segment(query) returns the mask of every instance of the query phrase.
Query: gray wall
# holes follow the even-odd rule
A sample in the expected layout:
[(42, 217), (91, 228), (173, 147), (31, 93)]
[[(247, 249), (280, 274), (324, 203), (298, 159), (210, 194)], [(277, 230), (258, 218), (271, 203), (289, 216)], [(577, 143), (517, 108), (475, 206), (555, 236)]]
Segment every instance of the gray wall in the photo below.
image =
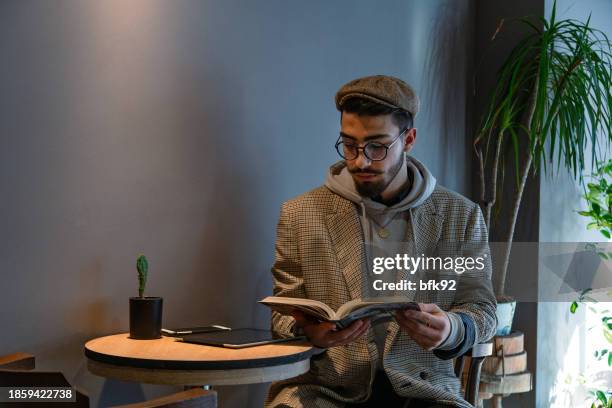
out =
[[(514, 46), (527, 32), (521, 24), (511, 23), (510, 19), (532, 15), (542, 16), (544, 12), (544, 1), (520, 0), (497, 2), (478, 0), (476, 4), (475, 45), (475, 54), (476, 68), (474, 76), (474, 120), (479, 123), (489, 101), (489, 96), (496, 84), (498, 71)], [(518, 248), (529, 244), (516, 243), (538, 242), (539, 200), (539, 178), (530, 177), (527, 181), (514, 232), (514, 243), (507, 274), (505, 294), (513, 296), (518, 300), (512, 329), (520, 331), (524, 333), (528, 369), (534, 376), (537, 368), (537, 303), (519, 300), (524, 299), (537, 299), (537, 274), (534, 267), (524, 268), (516, 262), (521, 260)], [(491, 220), (490, 242), (500, 242), (504, 240), (514, 192), (512, 186), (515, 185), (513, 159), (512, 155), (506, 155), (506, 176), (500, 201), (503, 205), (500, 214)], [(511, 395), (502, 400), (505, 407), (536, 408), (534, 391)], [(491, 39), (503, 17), (505, 23), (493, 43)], [(474, 170), (472, 177), (474, 185), (479, 186), (478, 172)], [(491, 406), (489, 399), (484, 406)], [(480, 190), (475, 187), (475, 192), (479, 194)], [(537, 377), (533, 385), (537, 385)], [(493, 278), (495, 284), (496, 273)]]
[[(0, 67), (0, 166), (1, 224), (0, 267), (2, 277), (0, 353), (27, 351), (37, 354), (40, 369), (62, 370), (70, 381), (88, 391), (95, 406), (125, 403), (172, 392), (174, 388), (124, 383), (98, 378), (87, 372), (81, 346), (90, 338), (127, 330), (127, 298), (136, 294), (135, 257), (143, 251), (151, 261), (148, 294), (165, 297), (164, 324), (222, 323), (232, 326), (267, 326), (269, 314), (255, 302), (270, 292), (275, 227), (281, 202), (322, 183), (327, 167), (336, 160), (333, 147), (340, 121), (332, 100), (337, 87), (357, 76), (379, 73), (397, 75), (412, 83), (423, 97), (423, 112), (417, 117), (418, 137), (414, 155), (424, 161), (442, 184), (469, 195), (470, 150), (465, 133), (468, 106), (467, 79), (471, 60), (473, 12), (470, 1), (296, 1), (121, 1), (87, 2), (14, 0), (0, 3), (0, 48), (4, 53)], [(222, 407), (260, 406), (267, 385), (219, 388)]]

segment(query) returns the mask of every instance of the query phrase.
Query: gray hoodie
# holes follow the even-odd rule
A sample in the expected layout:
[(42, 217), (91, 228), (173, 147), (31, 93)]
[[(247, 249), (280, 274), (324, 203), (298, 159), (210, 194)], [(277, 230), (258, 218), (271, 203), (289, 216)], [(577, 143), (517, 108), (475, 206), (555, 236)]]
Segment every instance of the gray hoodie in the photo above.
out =
[[(397, 244), (409, 242), (415, 245), (415, 238), (412, 233), (412, 218), (411, 209), (420, 205), (430, 196), (436, 185), (436, 180), (430, 172), (423, 164), (413, 157), (406, 155), (405, 165), (395, 177), (398, 178), (405, 174), (412, 181), (408, 192), (404, 191), (405, 196), (401, 201), (393, 205), (389, 206), (360, 195), (357, 191), (352, 177), (343, 161), (337, 163), (330, 167), (325, 184), (331, 191), (359, 205), (361, 210), (359, 215), (364, 235), (368, 265), (371, 265), (374, 248), (384, 249), (391, 253), (402, 248), (397, 248)], [(391, 234), (383, 239), (377, 232), (383, 227)]]
[[(403, 171), (411, 181), (410, 185), (404, 186), (410, 190), (403, 192), (404, 197), (396, 204), (389, 206), (360, 195), (357, 191), (352, 177), (343, 160), (331, 166), (326, 178), (325, 185), (333, 192), (359, 205), (361, 210), (359, 214), (365, 242), (366, 257), (368, 266), (362, 290), (364, 297), (399, 295), (412, 298), (415, 294), (411, 291), (405, 291), (401, 293), (386, 293), (374, 291), (372, 287), (374, 276), (370, 268), (374, 257), (383, 256), (394, 256), (399, 253), (413, 254), (416, 243), (414, 233), (412, 213), (411, 209), (420, 205), (429, 198), (436, 186), (436, 180), (429, 170), (419, 161), (406, 153), (406, 164), (395, 177), (401, 177)], [(438, 348), (448, 350), (455, 348), (464, 338), (464, 326), (459, 316), (453, 313), (448, 313), (451, 324), (451, 331), (448, 337)], [(379, 369), (382, 369), (382, 352), (386, 335), (387, 323), (374, 326), (379, 353)], [(387, 282), (397, 282), (399, 278), (399, 273), (392, 275), (385, 273), (375, 277)], [(386, 231), (385, 235), (380, 233), (381, 228)]]

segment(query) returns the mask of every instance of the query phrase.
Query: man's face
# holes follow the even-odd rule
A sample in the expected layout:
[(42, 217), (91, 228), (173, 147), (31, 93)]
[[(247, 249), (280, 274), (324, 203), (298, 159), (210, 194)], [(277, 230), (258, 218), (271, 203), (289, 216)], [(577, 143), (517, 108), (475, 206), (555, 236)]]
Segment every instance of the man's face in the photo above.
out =
[[(359, 155), (354, 160), (345, 160), (348, 169), (355, 183), (356, 188), (360, 195), (371, 198), (380, 195), (387, 187), (404, 164), (404, 152), (410, 151), (416, 138), (416, 129), (413, 128), (405, 132), (388, 150), (385, 159), (378, 161), (373, 161), (365, 157), (363, 151), (359, 151)], [(359, 116), (353, 113), (343, 112), (341, 124), (341, 136), (344, 143), (356, 145), (362, 147), (368, 142), (375, 142), (390, 145), (398, 136), (403, 129), (399, 129), (393, 122), (391, 114), (374, 116)]]

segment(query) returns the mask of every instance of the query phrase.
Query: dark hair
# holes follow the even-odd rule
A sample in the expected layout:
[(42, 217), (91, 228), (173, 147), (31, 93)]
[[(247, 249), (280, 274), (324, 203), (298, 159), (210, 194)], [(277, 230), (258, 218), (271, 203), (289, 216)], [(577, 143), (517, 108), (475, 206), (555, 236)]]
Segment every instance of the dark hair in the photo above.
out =
[(413, 118), (411, 113), (402, 109), (389, 107), (363, 98), (355, 97), (349, 99), (342, 105), (341, 116), (344, 111), (357, 114), (359, 116), (375, 116), (391, 114), (393, 123), (401, 130), (408, 128), (409, 129), (413, 127)]

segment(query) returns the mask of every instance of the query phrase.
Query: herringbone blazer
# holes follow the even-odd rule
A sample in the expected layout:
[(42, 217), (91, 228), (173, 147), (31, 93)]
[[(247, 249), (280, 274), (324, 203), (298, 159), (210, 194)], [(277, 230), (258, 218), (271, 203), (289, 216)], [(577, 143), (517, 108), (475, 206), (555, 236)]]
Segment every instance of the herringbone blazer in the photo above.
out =
[[(366, 259), (363, 234), (356, 204), (334, 193), (323, 185), (283, 204), (277, 229), (275, 262), (272, 269), (275, 296), (310, 298), (324, 302), (335, 310), (349, 300), (361, 297)], [(378, 353), (372, 328), (356, 341), (348, 345), (328, 348), (324, 353), (312, 358), (310, 371), (300, 376), (271, 384), (266, 401), (266, 407), (341, 407), (346, 402), (361, 402), (369, 398), (375, 373)], [(461, 396), (459, 379), (454, 375), (453, 360), (438, 357), (431, 351), (424, 350), (403, 331), (395, 321), (391, 321), (388, 327), (383, 356), (383, 366), (397, 394), (412, 398), (433, 399), (446, 406), (471, 407)], [(409, 235), (415, 244), (417, 254), (424, 253), (442, 241), (454, 242), (465, 241), (486, 242), (488, 238), (485, 224), (479, 206), (461, 195), (438, 185), (429, 198), (417, 207), (407, 210), (411, 219)], [(469, 289), (456, 294), (417, 291), (415, 301), (425, 303), (435, 303), (443, 310), (463, 313), (471, 319), (476, 330), (472, 343), (486, 341), (494, 335), (497, 322), (495, 314), (496, 300), (491, 287), (491, 263), (487, 261), (484, 270), (463, 274), (462, 285), (469, 285)], [(295, 319), (272, 312), (272, 329), (287, 336), (292, 336)]]

